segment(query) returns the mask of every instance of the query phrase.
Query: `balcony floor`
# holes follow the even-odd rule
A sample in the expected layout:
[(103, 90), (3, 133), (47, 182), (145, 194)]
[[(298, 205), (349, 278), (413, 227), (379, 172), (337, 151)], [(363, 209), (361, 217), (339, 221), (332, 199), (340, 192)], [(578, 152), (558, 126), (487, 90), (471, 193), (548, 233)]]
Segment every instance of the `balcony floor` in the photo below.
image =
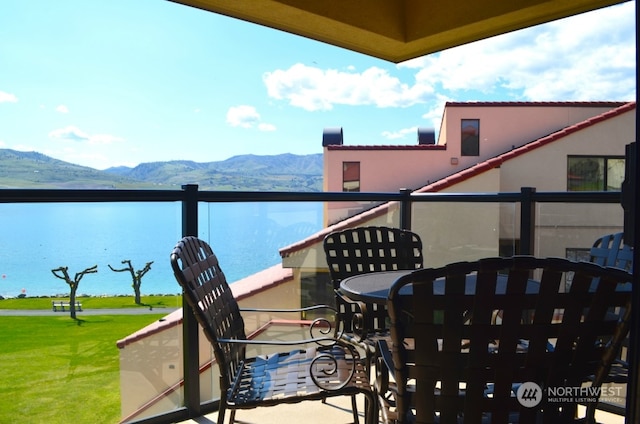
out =
[[(236, 412), (236, 423), (241, 424), (280, 424), (284, 422), (291, 423), (318, 424), (346, 424), (353, 423), (353, 416), (351, 410), (351, 399), (345, 396), (330, 399), (325, 403), (318, 401), (306, 401), (297, 404), (258, 408), (249, 410), (241, 410)], [(268, 340), (299, 340), (308, 336), (308, 329), (304, 326), (286, 324), (281, 322), (267, 326), (267, 331), (256, 337), (256, 339), (264, 338)], [(624, 417), (599, 411), (595, 414), (597, 422), (604, 424), (624, 424)], [(182, 422), (187, 424), (217, 424), (217, 412), (201, 417)], [(358, 396), (358, 407), (360, 423), (364, 424), (364, 396)], [(229, 422), (229, 413), (226, 413), (225, 421)]]
[[(239, 411), (236, 414), (236, 423), (241, 424), (280, 424), (284, 422), (312, 424), (348, 424), (353, 422), (349, 398), (331, 398), (326, 404), (316, 401), (310, 401), (292, 405), (287, 405)], [(600, 411), (596, 415), (596, 420), (603, 424), (624, 424), (624, 417), (619, 416)], [(190, 424), (217, 424), (217, 412), (206, 416), (182, 422)], [(359, 407), (360, 423), (364, 423), (362, 397), (359, 398)], [(229, 421), (228, 413), (224, 420)]]
[[(353, 423), (353, 416), (351, 410), (351, 403), (348, 397), (330, 399), (324, 404), (318, 401), (306, 401), (298, 404), (277, 406), (237, 411), (235, 420), (239, 424), (280, 424), (285, 422), (290, 423), (321, 424), (346, 424)], [(192, 424), (206, 424), (217, 423), (217, 412), (205, 416), (182, 422)], [(364, 415), (363, 398), (359, 395), (358, 403), (360, 423), (364, 424)], [(224, 421), (228, 422), (229, 414), (227, 413)]]

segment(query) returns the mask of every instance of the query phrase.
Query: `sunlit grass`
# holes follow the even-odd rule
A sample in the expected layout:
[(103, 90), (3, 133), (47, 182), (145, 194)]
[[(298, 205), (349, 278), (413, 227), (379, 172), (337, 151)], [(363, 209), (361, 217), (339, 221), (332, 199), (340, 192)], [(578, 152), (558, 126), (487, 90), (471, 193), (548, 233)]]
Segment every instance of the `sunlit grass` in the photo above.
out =
[[(164, 308), (176, 308), (180, 307), (182, 303), (181, 296), (176, 295), (158, 296), (141, 296), (141, 305), (135, 304), (133, 295), (131, 296), (105, 297), (78, 297), (77, 299), (82, 305), (83, 309), (131, 308), (143, 307)], [(25, 298), (13, 298), (0, 300), (0, 309), (23, 309), (27, 310), (52, 309), (52, 300), (58, 301), (65, 300), (69, 298), (27, 297)]]
[(67, 315), (56, 316), (0, 317), (0, 423), (117, 423), (120, 418), (120, 391), (119, 354), (116, 341), (161, 318), (163, 314), (118, 315), (86, 316), (74, 321)]

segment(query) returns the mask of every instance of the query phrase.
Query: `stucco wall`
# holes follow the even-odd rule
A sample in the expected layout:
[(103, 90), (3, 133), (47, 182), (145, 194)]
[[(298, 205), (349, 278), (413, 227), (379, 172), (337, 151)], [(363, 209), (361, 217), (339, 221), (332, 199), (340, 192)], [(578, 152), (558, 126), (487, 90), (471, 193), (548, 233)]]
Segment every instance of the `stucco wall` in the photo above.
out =
[[(626, 145), (635, 139), (635, 110), (626, 113), (589, 127), (565, 137), (560, 141), (539, 148), (507, 162), (502, 165), (502, 181), (501, 186), (503, 191), (518, 191), (523, 186), (533, 186), (539, 191), (567, 191), (567, 156), (571, 155), (624, 156)], [(587, 248), (601, 235), (622, 230), (623, 210), (619, 204), (609, 204), (605, 205), (593, 204), (568, 205), (564, 204), (539, 204), (536, 210), (538, 228), (535, 242), (536, 250), (534, 254), (541, 256), (565, 256), (568, 248)]]
[[(182, 311), (177, 311), (165, 318), (158, 332), (147, 328), (139, 331), (148, 334), (143, 337), (135, 337), (135, 341), (125, 344), (120, 350), (121, 413), (123, 418), (131, 415), (143, 408), (143, 412), (135, 418), (150, 416), (175, 409), (183, 405), (183, 388), (179, 385), (183, 375), (182, 354)], [(241, 308), (298, 308), (300, 304), (300, 296), (299, 283), (292, 279), (263, 290), (245, 290), (239, 287), (235, 291), (244, 292), (238, 302)], [(217, 367), (209, 364), (213, 359), (212, 347), (201, 330), (199, 341), (200, 366), (204, 369), (200, 374), (202, 402), (219, 396), (219, 386)], [(247, 312), (243, 314), (247, 335), (267, 324), (272, 319), (300, 319), (300, 314), (276, 313), (271, 314)]]
[[(498, 254), (498, 248), (500, 213), (500, 205), (496, 203), (436, 203), (415, 203), (412, 215), (413, 219), (412, 230), (419, 234), (423, 242), (423, 251), (425, 259), (425, 266), (434, 267), (457, 261), (472, 260)], [(494, 169), (445, 190), (442, 192), (499, 192), (500, 180), (500, 169)]]
[[(444, 112), (443, 122), (437, 145), (446, 146), (446, 150), (412, 149), (400, 149), (396, 150), (372, 146), (352, 150), (341, 148), (333, 150), (325, 146), (324, 150), (325, 190), (330, 191), (342, 191), (342, 163), (346, 161), (361, 162), (361, 191), (387, 191), (396, 192), (401, 188), (415, 189), (489, 158), (542, 137), (559, 130), (605, 112), (614, 107), (575, 106), (571, 107), (553, 106), (493, 106), (468, 104), (464, 106), (448, 106)], [(464, 157), (460, 155), (460, 119), (480, 119), (480, 155)], [(458, 159), (457, 165), (452, 165), (451, 158)]]

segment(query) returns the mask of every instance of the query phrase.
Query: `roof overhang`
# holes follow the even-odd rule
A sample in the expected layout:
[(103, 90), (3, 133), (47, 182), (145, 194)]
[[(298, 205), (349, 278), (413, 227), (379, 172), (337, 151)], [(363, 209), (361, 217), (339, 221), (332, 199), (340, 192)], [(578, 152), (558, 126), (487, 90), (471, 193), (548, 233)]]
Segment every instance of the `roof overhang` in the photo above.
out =
[(169, 0), (179, 3), (310, 38), (396, 63), (474, 41), (627, 1), (615, 0), (479, 0), (471, 2), (467, 0), (237, 0)]

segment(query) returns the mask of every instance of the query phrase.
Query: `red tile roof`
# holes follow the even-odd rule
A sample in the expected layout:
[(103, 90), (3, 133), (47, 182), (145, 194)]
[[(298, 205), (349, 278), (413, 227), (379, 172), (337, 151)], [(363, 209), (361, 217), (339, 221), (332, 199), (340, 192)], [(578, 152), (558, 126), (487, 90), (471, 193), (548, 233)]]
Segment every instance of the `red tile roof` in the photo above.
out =
[(325, 146), (329, 150), (446, 150), (446, 145), (430, 144), (417, 144), (415, 145), (331, 145)]
[(590, 101), (586, 102), (572, 101), (560, 101), (554, 102), (550, 101), (544, 102), (522, 102), (512, 101), (502, 102), (480, 101), (478, 102), (446, 102), (444, 107), (476, 107), (480, 106), (487, 107), (516, 107), (520, 106), (525, 107), (569, 107), (573, 106), (578, 107), (601, 107), (616, 108), (627, 104), (627, 102), (603, 101)]

